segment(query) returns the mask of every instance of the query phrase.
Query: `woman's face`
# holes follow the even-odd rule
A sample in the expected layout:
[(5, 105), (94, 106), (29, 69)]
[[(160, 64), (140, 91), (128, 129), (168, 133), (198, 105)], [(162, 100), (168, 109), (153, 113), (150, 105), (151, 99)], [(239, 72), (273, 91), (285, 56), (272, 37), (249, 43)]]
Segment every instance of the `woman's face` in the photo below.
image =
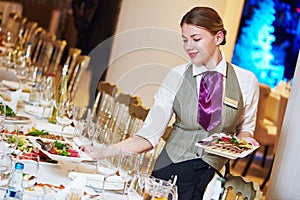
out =
[(212, 35), (210, 32), (203, 28), (201, 28), (197, 26), (189, 24), (183, 24), (182, 29), (182, 34), (184, 50), (186, 51), (190, 58), (192, 63), (196, 65), (197, 66), (203, 65), (205, 66), (209, 66), (211, 61), (213, 61), (213, 63), (218, 63), (218, 55), (220, 55), (219, 50), (219, 45), (220, 43), (217, 35)]

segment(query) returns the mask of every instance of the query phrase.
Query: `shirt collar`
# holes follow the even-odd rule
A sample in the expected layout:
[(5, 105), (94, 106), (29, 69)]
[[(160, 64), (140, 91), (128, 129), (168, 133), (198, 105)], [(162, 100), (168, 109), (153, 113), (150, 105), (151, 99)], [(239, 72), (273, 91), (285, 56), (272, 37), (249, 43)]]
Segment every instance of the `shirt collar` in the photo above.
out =
[[(225, 57), (223, 53), (221, 53), (222, 57), (222, 59), (218, 65), (217, 65), (213, 71), (216, 71), (220, 73), (224, 76), (228, 75), (227, 74), (227, 66)], [(193, 64), (193, 75), (194, 77), (199, 75), (206, 71), (209, 71), (203, 66), (197, 66)]]

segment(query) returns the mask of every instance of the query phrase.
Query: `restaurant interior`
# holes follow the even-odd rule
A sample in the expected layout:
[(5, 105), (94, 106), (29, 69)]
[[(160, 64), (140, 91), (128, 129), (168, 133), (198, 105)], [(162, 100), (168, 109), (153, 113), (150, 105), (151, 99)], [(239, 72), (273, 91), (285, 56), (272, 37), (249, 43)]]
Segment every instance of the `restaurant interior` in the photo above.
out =
[[(259, 95), (256, 125), (254, 136), (261, 146), (244, 156), (234, 156), (229, 163), (229, 175), (224, 178), (214, 177), (203, 199), (283, 199), (292, 200), (300, 197), (300, 174), (296, 166), (300, 164), (298, 142), (298, 123), (300, 82), (300, 0), (215, 0), (165, 1), (135, 0), (8, 0), (0, 2), (1, 31), (0, 40), (0, 95), (3, 101), (12, 108), (14, 112), (24, 118), (16, 121), (5, 119), (8, 126), (14, 125), (16, 133), (34, 132), (40, 134), (53, 132), (57, 137), (73, 144), (92, 144), (95, 140), (99, 143), (111, 144), (128, 138), (141, 128), (150, 109), (154, 102), (153, 97), (168, 72), (172, 67), (188, 62), (189, 58), (182, 47), (182, 38), (179, 24), (182, 16), (194, 6), (208, 6), (217, 10), (224, 22), (227, 33), (227, 44), (221, 48), (227, 60), (254, 73), (259, 81)], [(156, 159), (165, 145), (171, 129), (172, 120), (155, 148), (133, 158), (128, 156), (125, 160), (140, 158), (141, 167), (124, 165), (134, 171), (139, 168), (139, 175), (129, 175), (129, 169), (124, 169), (128, 175), (109, 175), (107, 180), (101, 175), (101, 188), (98, 179), (100, 162), (94, 163), (85, 154), (79, 156), (81, 150), (74, 152), (74, 157), (63, 157), (50, 155), (50, 159), (58, 162), (54, 166), (42, 163), (40, 156), (36, 182), (52, 184), (51, 189), (44, 188), (34, 193), (24, 193), (24, 199), (75, 199), (78, 195), (82, 199), (127, 199), (147, 199), (139, 181), (141, 174), (150, 174)], [(79, 119), (68, 122), (59, 121), (62, 108), (51, 100), (44, 100), (48, 87), (52, 90), (51, 98), (66, 98), (79, 108), (85, 108), (81, 117), (87, 117), (83, 126)], [(89, 122), (94, 122), (92, 139), (81, 138), (76, 132), (91, 129)], [(40, 143), (31, 135), (28, 139), (49, 157), (50, 150), (43, 151), (46, 143)], [(54, 107), (56, 111), (54, 115), (56, 125), (49, 123)], [(0, 199), (6, 192), (5, 185), (0, 185)], [(1, 164), (7, 158), (0, 147)], [(222, 184), (222, 192), (216, 190), (218, 181)], [(38, 83), (47, 84), (44, 89), (38, 88)], [(24, 63), (26, 72), (17, 69)], [(35, 94), (39, 94), (41, 99), (35, 102)], [(126, 186), (119, 187), (121, 177)], [(170, 187), (166, 195), (171, 194), (174, 188)], [(25, 188), (27, 192), (36, 185)], [(48, 170), (47, 176), (40, 170)], [(4, 136), (6, 128), (1, 127)], [(18, 55), (24, 54), (23, 60)], [(18, 143), (13, 151), (18, 150)], [(86, 182), (83, 190), (81, 184)], [(3, 135), (1, 143), (5, 140)]]

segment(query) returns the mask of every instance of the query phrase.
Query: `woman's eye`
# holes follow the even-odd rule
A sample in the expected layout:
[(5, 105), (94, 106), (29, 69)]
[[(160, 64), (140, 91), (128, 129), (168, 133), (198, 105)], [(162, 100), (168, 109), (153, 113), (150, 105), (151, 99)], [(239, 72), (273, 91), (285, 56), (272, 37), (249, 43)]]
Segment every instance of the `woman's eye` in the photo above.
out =
[(200, 41), (202, 39), (198, 38), (194, 38), (193, 40), (196, 42)]

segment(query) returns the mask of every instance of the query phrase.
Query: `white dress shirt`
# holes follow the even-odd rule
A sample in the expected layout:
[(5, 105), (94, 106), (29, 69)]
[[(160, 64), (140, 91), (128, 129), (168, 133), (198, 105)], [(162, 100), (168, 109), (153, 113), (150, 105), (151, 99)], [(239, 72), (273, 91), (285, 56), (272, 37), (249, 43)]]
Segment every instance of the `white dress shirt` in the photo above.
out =
[[(158, 143), (160, 138), (163, 134), (173, 114), (173, 104), (177, 91), (180, 87), (183, 75), (186, 70), (192, 63), (185, 63), (187, 64), (180, 65), (171, 69), (164, 79), (154, 97), (154, 102), (145, 121), (143, 126), (135, 135), (145, 138), (151, 143), (153, 147)], [(255, 127), (257, 106), (259, 94), (259, 83), (254, 73), (232, 64), (239, 82), (244, 102), (244, 110), (238, 125), (237, 132), (246, 131), (253, 135)], [(214, 71), (217, 71), (223, 75), (224, 92), (225, 91), (226, 75), (227, 67), (224, 55), (222, 53), (222, 61), (215, 67)], [(193, 75), (196, 77), (198, 92), (202, 73), (208, 70), (203, 66), (198, 67), (193, 64)]]

